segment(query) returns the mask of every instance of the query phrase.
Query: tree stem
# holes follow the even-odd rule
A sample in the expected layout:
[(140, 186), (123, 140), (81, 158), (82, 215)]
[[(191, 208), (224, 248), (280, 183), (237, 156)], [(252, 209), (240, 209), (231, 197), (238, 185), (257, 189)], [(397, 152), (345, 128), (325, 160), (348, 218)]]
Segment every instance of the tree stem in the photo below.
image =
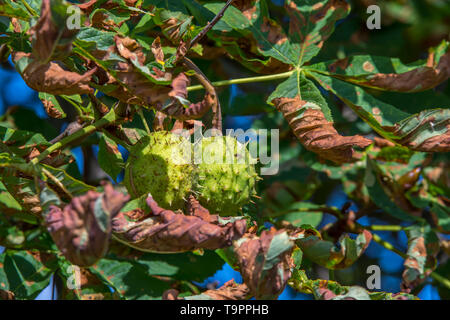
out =
[(364, 226), (364, 228), (373, 231), (391, 231), (395, 232), (404, 230), (404, 227), (396, 225), (372, 225), (370, 226)]
[[(214, 82), (212, 82), (212, 85), (216, 87), (221, 86), (225, 86), (235, 84), (252, 83), (256, 82), (269, 81), (286, 78), (293, 74), (293, 73), (297, 71), (298, 70), (294, 70), (286, 72), (282, 73), (276, 74), (271, 75), (259, 76), (244, 78), (225, 80)], [(188, 93), (190, 91), (194, 91), (202, 89), (204, 87), (201, 85), (195, 85), (193, 86), (189, 86), (187, 89)]]
[(391, 251), (397, 254), (404, 259), (408, 258), (407, 257), (407, 255), (401, 251), (397, 249), (390, 243), (382, 239), (381, 237), (374, 233), (372, 233), (373, 239), (376, 242), (381, 245), (386, 249)]
[(225, 5), (212, 20), (212, 21), (208, 23), (200, 33), (195, 36), (192, 40), (189, 45), (189, 48), (191, 48), (197, 44), (207, 33), (208, 31), (212, 29), (223, 16), (228, 7), (232, 4), (234, 0), (228, 0), (226, 4)]
[(111, 124), (117, 120), (117, 117), (113, 109), (102, 118), (92, 124), (82, 128), (81, 129), (66, 137), (55, 143), (49, 147), (36, 157), (31, 160), (31, 164), (37, 164), (48, 156), (55, 151), (64, 147), (70, 143), (77, 140), (87, 136), (107, 125)]
[[(389, 250), (397, 254), (404, 259), (408, 258), (406, 254), (397, 249), (390, 243), (381, 239), (378, 235), (373, 233), (373, 240), (381, 245), (388, 250)], [(450, 289), (450, 280), (447, 279), (441, 276), (435, 272), (431, 272), (430, 275), (433, 279), (437, 281), (449, 289)]]
[(152, 133), (151, 132), (151, 131), (145, 118), (142, 108), (138, 108), (137, 112), (138, 112), (139, 115), (144, 126), (147, 133), (148, 134)]
[(450, 289), (450, 280), (440, 275), (435, 272), (432, 272), (430, 275), (433, 279), (441, 283), (442, 284), (446, 287)]
[(27, 0), (21, 0), (22, 3), (26, 8), (32, 17), (34, 17), (38, 16), (37, 12), (25, 1)]

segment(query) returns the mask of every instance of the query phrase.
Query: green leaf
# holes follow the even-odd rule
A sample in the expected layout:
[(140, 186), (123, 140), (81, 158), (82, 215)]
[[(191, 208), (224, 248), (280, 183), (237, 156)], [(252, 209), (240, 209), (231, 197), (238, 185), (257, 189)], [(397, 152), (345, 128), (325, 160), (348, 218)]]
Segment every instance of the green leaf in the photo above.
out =
[(124, 161), (116, 143), (105, 135), (100, 138), (99, 147), (98, 158), (98, 162), (101, 168), (109, 175), (110, 175), (113, 180), (116, 180), (117, 176), (122, 170), (124, 166)]
[[(283, 30), (279, 27), (268, 16), (268, 9), (265, 1), (258, 1), (255, 5), (253, 15), (257, 17), (256, 19), (250, 20), (239, 10), (234, 7), (229, 7), (222, 20), (235, 30), (239, 31), (244, 36), (252, 36), (256, 40), (259, 53), (267, 57), (272, 57), (286, 64), (293, 64), (295, 55), (291, 48), (288, 40), (284, 34)], [(223, 7), (223, 3), (214, 3), (212, 4), (208, 4), (205, 6), (216, 14)], [(280, 34), (274, 35), (270, 34), (269, 32), (275, 32), (274, 28)]]
[(145, 253), (139, 256), (137, 262), (146, 267), (149, 275), (164, 276), (179, 280), (186, 280), (202, 282), (207, 278), (212, 276), (223, 267), (223, 261), (215, 252), (206, 250), (202, 255), (197, 255), (190, 252), (177, 254), (165, 254)]
[(32, 110), (22, 107), (18, 107), (20, 108), (15, 109), (15, 112), (9, 115), (8, 120), (14, 123), (13, 130), (20, 130), (35, 134), (40, 134), (48, 141), (52, 139), (57, 136), (60, 132), (52, 125), (50, 121), (41, 118)]
[(161, 299), (163, 292), (171, 287), (165, 282), (155, 278), (149, 275), (146, 267), (136, 262), (126, 261), (121, 261), (105, 258), (100, 260), (93, 266), (89, 268), (91, 272), (98, 276), (105, 284), (112, 287), (118, 292), (120, 296), (128, 300), (135, 299)]
[(16, 248), (21, 246), (25, 241), (25, 235), (23, 231), (18, 228), (20, 227), (11, 224), (6, 221), (8, 220), (3, 221), (3, 219), (0, 219), (0, 244), (9, 248)]
[(6, 127), (0, 126), (0, 152), (8, 152), (16, 155), (20, 157), (27, 155), (33, 147), (47, 147), (51, 145), (49, 144), (43, 136), (39, 133), (32, 132), (20, 130), (16, 130)]
[(18, 299), (34, 299), (42, 290), (48, 286), (52, 275), (56, 269), (57, 265), (56, 257), (52, 254), (36, 251), (29, 251), (7, 250), (0, 256), (0, 287), (0, 289), (12, 291)]
[[(436, 285), (437, 288), (441, 299), (446, 300), (450, 299), (450, 288), (442, 283), (442, 282), (435, 279), (433, 279), (433, 285)], [(442, 279), (448, 279), (448, 275), (450, 274), (450, 259), (447, 259), (447, 261), (443, 263), (440, 263), (438, 267), (435, 271), (435, 273), (439, 275)]]
[(82, 27), (78, 33), (76, 37), (77, 37), (77, 43), (83, 48), (89, 51), (97, 50), (106, 51), (111, 47), (115, 45), (114, 38), (115, 34), (116, 33), (97, 29), (89, 27)]
[[(31, 164), (27, 163), (22, 159), (12, 155), (8, 153), (0, 153), (0, 169), (9, 170), (8, 174), (10, 174), (16, 170), (20, 171), (28, 175), (32, 176), (36, 174), (36, 172), (35, 167)], [(9, 175), (5, 175), (6, 177)]]
[[(252, 10), (252, 18), (250, 20), (238, 9), (232, 6), (227, 9), (222, 19), (213, 29), (216, 33), (215, 35), (211, 34), (211, 39), (215, 40), (218, 46), (225, 47), (230, 54), (241, 63), (248, 68), (258, 72), (267, 68), (283, 68), (282, 64), (291, 65), (295, 64), (296, 60), (296, 54), (290, 46), (289, 41), (281, 27), (274, 21), (270, 19), (266, 2), (264, 1), (256, 1)], [(209, 3), (204, 6), (216, 14), (222, 9), (224, 3)], [(236, 38), (230, 40), (230, 31), (234, 31), (239, 39), (236, 42)], [(243, 50), (244, 43), (249, 50)]]
[[(60, 256), (58, 261), (59, 265), (58, 274), (62, 279), (65, 284), (72, 284), (75, 286), (71, 288), (65, 285), (62, 287), (61, 298), (67, 300), (75, 300), (73, 299), (84, 300), (100, 299), (104, 300), (117, 299), (119, 298), (117, 293), (112, 293), (109, 287), (86, 269), (82, 270), (72, 264), (62, 257)], [(80, 287), (76, 287), (76, 280), (80, 280)]]
[(350, 13), (350, 7), (348, 3), (344, 1), (318, 0), (287, 0), (285, 5), (287, 12), (290, 17), (289, 32), (291, 44), (296, 53), (296, 58), (293, 64), (299, 67), (310, 60), (319, 53), (325, 40), (333, 33), (335, 23), (339, 20), (344, 18)]
[(395, 92), (381, 91), (373, 91), (377, 99), (389, 104), (396, 106), (400, 110), (407, 113), (412, 114), (419, 113), (425, 109), (423, 108), (430, 109), (444, 108), (450, 105), (450, 97), (443, 92), (432, 89), (420, 92), (412, 93)]
[(314, 209), (320, 208), (321, 206), (313, 203), (305, 202), (298, 202), (291, 205), (288, 209), (290, 212), (281, 216), (277, 217), (277, 220), (286, 221), (296, 227), (299, 227), (306, 224), (311, 226), (316, 227), (320, 224), (321, 220), (322, 220), (323, 214), (320, 210), (315, 211)]
[(396, 205), (393, 198), (384, 191), (382, 183), (381, 172), (381, 168), (379, 168), (376, 162), (368, 157), (367, 158), (367, 162), (364, 180), (364, 184), (368, 191), (370, 197), (373, 202), (387, 213), (400, 220), (411, 221), (422, 220), (422, 219), (412, 215), (402, 209)]
[(23, 4), (19, 2), (15, 2), (11, 0), (3, 0), (0, 4), (0, 16), (6, 16), (12, 18), (24, 19), (26, 20), (30, 18), (30, 16), (26, 8)]
[(8, 213), (9, 213), (22, 210), (22, 207), (19, 202), (16, 201), (6, 188), (4, 184), (0, 180), (0, 208), (1, 212)]
[(192, 27), (193, 18), (189, 13), (189, 11), (182, 1), (147, 0), (145, 0), (142, 6), (145, 9), (151, 6), (155, 8), (151, 8), (152, 18), (156, 25), (160, 26), (164, 35), (168, 38), (175, 42), (181, 39), (187, 40), (193, 36), (191, 25)]
[(3, 16), (0, 16), (0, 32), (6, 32), (10, 24), (10, 22), (8, 18)]
[(410, 114), (402, 111), (387, 103), (385, 103), (377, 99), (356, 85), (350, 84), (341, 80), (323, 75), (315, 72), (309, 73), (308, 71), (307, 75), (312, 77), (325, 89), (335, 94), (336, 95), (349, 106), (365, 121), (376, 131), (386, 137), (396, 137), (383, 129), (383, 126), (394, 126), (396, 122), (398, 122), (410, 116)]
[(154, 6), (157, 8), (163, 8), (167, 10), (168, 11), (175, 12), (179, 12), (188, 15), (189, 13), (185, 6), (184, 1), (177, 1), (157, 0), (144, 0), (142, 6), (144, 8), (149, 8), (149, 6)]
[(449, 192), (444, 190), (440, 190), (436, 192), (432, 189), (438, 189), (437, 186), (426, 178), (405, 193), (405, 197), (416, 207), (429, 211), (434, 221), (439, 229), (446, 233), (450, 232), (450, 208), (445, 202), (445, 196)]
[(113, 23), (113, 26), (116, 27), (121, 23), (130, 19), (130, 12), (127, 12), (120, 8), (116, 8), (110, 9), (107, 10), (103, 8), (99, 8), (92, 11), (90, 15), (90, 21), (95, 21), (96, 16), (100, 17), (102, 21), (102, 23)]
[[(56, 168), (43, 164), (39, 165), (44, 169), (48, 170), (53, 176), (57, 178), (62, 185), (66, 188), (66, 190), (70, 192), (72, 196), (76, 196), (84, 194), (90, 190), (95, 190), (95, 187), (88, 185), (81, 181), (74, 178), (68, 174), (62, 169)], [(51, 180), (48, 181), (51, 182)]]
[(308, 102), (309, 107), (320, 108), (328, 121), (332, 121), (331, 112), (326, 101), (321, 94), (318, 88), (314, 84), (313, 82), (306, 78), (302, 71), (295, 71), (288, 79), (281, 83), (269, 97), (266, 101), (271, 104), (273, 100), (277, 98), (292, 98), (299, 97), (303, 101)]
[[(90, 27), (82, 27), (76, 36), (76, 40), (74, 42), (75, 46), (73, 52), (78, 54), (85, 58), (93, 60), (97, 63), (102, 66), (114, 75), (116, 73), (114, 69), (117, 62), (125, 62), (125, 59), (113, 52), (109, 52), (115, 47), (115, 39), (116, 33), (97, 29)], [(97, 59), (94, 53), (103, 52), (108, 53), (108, 59), (106, 60)]]

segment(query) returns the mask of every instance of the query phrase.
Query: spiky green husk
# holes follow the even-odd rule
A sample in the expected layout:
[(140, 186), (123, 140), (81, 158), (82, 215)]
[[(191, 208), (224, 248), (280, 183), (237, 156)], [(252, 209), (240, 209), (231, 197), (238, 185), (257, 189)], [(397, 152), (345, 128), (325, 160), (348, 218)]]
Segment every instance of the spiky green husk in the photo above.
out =
[(125, 172), (124, 183), (130, 195), (136, 198), (145, 194), (150, 193), (155, 200), (161, 207), (174, 210), (184, 208), (185, 202), (191, 192), (194, 175), (194, 168), (190, 161), (192, 150), (192, 144), (184, 138), (178, 135), (165, 131), (158, 131), (151, 134), (140, 140), (130, 151), (130, 155), (125, 168)]
[(252, 196), (256, 194), (255, 187), (257, 176), (255, 169), (254, 160), (244, 145), (238, 142), (234, 137), (228, 136), (219, 136), (201, 139), (201, 143), (195, 145), (195, 149), (196, 155), (200, 154), (198, 150), (202, 151), (203, 157), (202, 162), (198, 164), (197, 173), (197, 183), (195, 188), (199, 202), (212, 213), (216, 213), (224, 216), (237, 215), (243, 206), (249, 202)]

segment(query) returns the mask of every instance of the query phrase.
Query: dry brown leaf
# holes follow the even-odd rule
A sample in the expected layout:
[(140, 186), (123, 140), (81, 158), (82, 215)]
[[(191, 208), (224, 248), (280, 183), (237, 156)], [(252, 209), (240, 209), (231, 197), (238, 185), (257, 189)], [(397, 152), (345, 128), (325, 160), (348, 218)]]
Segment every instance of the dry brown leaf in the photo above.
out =
[[(94, 54), (95, 58), (101, 60), (107, 60), (111, 53), (116, 53), (129, 61), (118, 62), (114, 69), (114, 75), (110, 74), (99, 68), (95, 74), (99, 80), (98, 84), (103, 85), (107, 84), (111, 87), (116, 86), (114, 90), (108, 91), (108, 95), (114, 97), (127, 104), (135, 104), (145, 106), (153, 106), (158, 103), (162, 103), (169, 99), (169, 93), (172, 89), (168, 86), (158, 85), (151, 81), (138, 70), (133, 63), (143, 66), (146, 61), (146, 58), (142, 48), (135, 40), (125, 37), (115, 36), (115, 45), (110, 48), (109, 51), (99, 51)], [(153, 68), (154, 74), (150, 75), (154, 78), (163, 79), (169, 81), (172, 79), (172, 74)]]
[(203, 300), (207, 299), (216, 300), (247, 300), (250, 296), (250, 291), (246, 284), (237, 284), (233, 279), (228, 281), (221, 287), (217, 289), (211, 289), (204, 292), (199, 295), (191, 296), (180, 298), (178, 297), (179, 293), (176, 289), (170, 289), (165, 291), (162, 296), (163, 300)]
[(153, 126), (152, 126), (154, 131), (167, 131), (168, 121), (169, 120), (167, 116), (163, 113), (159, 111), (158, 110), (155, 114), (154, 120), (153, 122)]
[(47, 114), (51, 117), (56, 119), (60, 119), (63, 118), (64, 114), (59, 110), (57, 109), (52, 101), (44, 99), (40, 99), (43, 104), (45, 110)]
[(376, 146), (381, 148), (386, 147), (394, 147), (395, 145), (394, 143), (386, 139), (378, 137), (374, 137), (374, 143)]
[[(43, 64), (37, 61), (31, 61), (22, 73), (22, 76), (27, 85), (33, 89), (40, 92), (44, 92), (56, 95), (68, 95), (93, 93), (93, 89), (89, 87), (89, 83), (96, 70), (95, 68), (82, 75), (77, 73), (65, 70), (58, 62), (51, 62)], [(21, 52), (13, 52), (12, 55), (15, 62), (28, 55)]]
[(15, 294), (13, 292), (6, 290), (4, 290), (0, 289), (0, 300), (15, 300)]
[[(83, 3), (79, 4), (75, 4), (87, 15), (91, 15), (92, 11), (97, 7), (95, 6), (98, 1), (99, 0), (90, 0), (90, 1)], [(120, 7), (120, 3), (115, 1), (109, 0), (104, 2), (100, 4), (99, 8), (107, 9), (107, 10)], [(127, 6), (134, 7), (137, 1), (138, 0), (124, 0)]]
[(448, 126), (447, 124), (447, 129), (445, 133), (440, 135), (435, 136), (425, 140), (419, 144), (404, 142), (399, 140), (399, 143), (415, 151), (426, 152), (450, 152), (450, 118)]
[(339, 163), (351, 162), (357, 160), (353, 147), (365, 148), (373, 142), (359, 135), (351, 136), (341, 136), (333, 126), (332, 122), (327, 121), (322, 111), (317, 109), (310, 108), (306, 108), (303, 113), (299, 117), (299, 109), (307, 103), (298, 97), (294, 98), (278, 98), (273, 101), (276, 107), (284, 116), (296, 136), (305, 147), (307, 149), (318, 154), (321, 157)]
[(181, 73), (175, 77), (171, 85), (172, 89), (168, 95), (173, 98), (173, 102), (168, 106), (163, 108), (159, 103), (155, 108), (178, 120), (183, 121), (202, 118), (217, 102), (217, 98), (214, 92), (206, 92), (206, 93), (202, 101), (194, 104), (190, 104), (188, 107), (184, 107), (175, 97), (179, 97), (186, 100), (188, 95), (187, 91), (187, 87), (190, 82), (189, 78), (183, 73)]
[(231, 245), (233, 240), (240, 238), (245, 233), (246, 227), (246, 220), (228, 220), (225, 218), (220, 218), (216, 215), (209, 215), (202, 217), (185, 215), (181, 213), (176, 213), (170, 210), (166, 210), (158, 206), (152, 197), (148, 197), (147, 203), (152, 213), (146, 214), (140, 209), (129, 212), (120, 212), (113, 220), (113, 231), (116, 238), (132, 247), (142, 251), (159, 252), (184, 252), (202, 248), (213, 250)]
[(164, 62), (164, 55), (161, 44), (161, 41), (159, 37), (157, 37), (153, 42), (151, 48), (151, 50), (154, 56), (156, 61), (160, 63)]
[(408, 72), (397, 74), (382, 74), (380, 73), (371, 75), (368, 80), (364, 81), (364, 85), (377, 88), (385, 88), (391, 91), (408, 92), (422, 91), (434, 88), (435, 87), (446, 80), (450, 77), (450, 51), (441, 57), (439, 62), (435, 67), (434, 64), (435, 53), (430, 53), (428, 59), (426, 66), (412, 70)]
[(69, 30), (66, 26), (56, 25), (52, 17), (50, 0), (43, 0), (42, 3), (40, 17), (36, 24), (30, 29), (30, 34), (32, 38), (33, 56), (36, 60), (46, 63), (50, 61), (50, 59), (57, 59), (63, 57), (71, 52), (72, 46), (71, 38), (77, 33), (77, 30)]
[[(250, 288), (250, 292), (254, 295), (256, 299), (275, 299), (282, 293), (291, 274), (293, 266), (291, 255), (294, 246), (284, 230), (277, 230), (273, 228), (272, 229), (263, 231), (259, 237), (254, 234), (247, 234), (242, 238), (234, 243), (234, 249), (237, 256), (241, 273), (245, 283)], [(285, 235), (282, 246), (277, 246), (278, 252), (271, 252), (272, 256), (268, 257), (269, 249), (271, 248), (272, 242), (276, 237), (281, 237)]]
[(145, 63), (146, 58), (140, 45), (135, 40), (128, 37), (121, 37), (116, 35), (114, 39), (116, 45), (116, 49), (120, 55), (126, 59), (138, 61), (141, 65)]
[(114, 190), (110, 184), (106, 184), (104, 194), (93, 191), (88, 191), (85, 195), (73, 198), (71, 202), (62, 209), (53, 205), (51, 207), (45, 218), (50, 233), (55, 243), (66, 258), (72, 263), (79, 266), (89, 266), (93, 264), (105, 254), (107, 250), (111, 231), (111, 223), (107, 221), (100, 223), (95, 214), (95, 207), (100, 196), (103, 211), (108, 215), (110, 219), (115, 216), (125, 203), (129, 200), (129, 196), (126, 196)]
[(210, 297), (214, 300), (247, 300), (251, 292), (246, 284), (238, 284), (233, 281), (235, 280), (230, 280), (223, 285), (223, 286), (218, 289), (212, 290), (208, 290), (202, 293), (202, 294)]
[(404, 130), (405, 124), (404, 122), (396, 123), (393, 127), (387, 128), (394, 133), (393, 134), (402, 138), (396, 142), (411, 149), (411, 150), (425, 152), (450, 152), (450, 113), (448, 109), (436, 109), (434, 110), (425, 110), (407, 119), (408, 123), (414, 124), (414, 128), (408, 130)]

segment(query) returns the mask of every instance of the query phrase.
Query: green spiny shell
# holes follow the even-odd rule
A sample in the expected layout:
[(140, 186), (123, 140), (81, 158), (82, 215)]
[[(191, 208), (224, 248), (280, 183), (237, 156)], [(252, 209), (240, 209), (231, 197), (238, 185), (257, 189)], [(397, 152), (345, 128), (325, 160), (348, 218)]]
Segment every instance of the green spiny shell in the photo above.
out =
[(195, 188), (199, 202), (213, 214), (219, 214), (223, 216), (237, 215), (242, 207), (249, 202), (251, 197), (256, 194), (255, 187), (257, 176), (254, 164), (254, 160), (244, 145), (238, 142), (234, 137), (228, 136), (218, 136), (216, 137), (204, 138), (194, 147), (197, 160), (200, 149), (202, 152), (202, 161), (198, 164), (197, 173), (197, 183)]
[(192, 145), (188, 140), (181, 136), (165, 131), (158, 131), (151, 134), (140, 140), (130, 151), (130, 155), (125, 168), (125, 172), (124, 183), (130, 195), (136, 198), (145, 194), (150, 193), (155, 200), (163, 208), (175, 210), (184, 208), (185, 202), (191, 192), (194, 176), (194, 167), (191, 163)]

